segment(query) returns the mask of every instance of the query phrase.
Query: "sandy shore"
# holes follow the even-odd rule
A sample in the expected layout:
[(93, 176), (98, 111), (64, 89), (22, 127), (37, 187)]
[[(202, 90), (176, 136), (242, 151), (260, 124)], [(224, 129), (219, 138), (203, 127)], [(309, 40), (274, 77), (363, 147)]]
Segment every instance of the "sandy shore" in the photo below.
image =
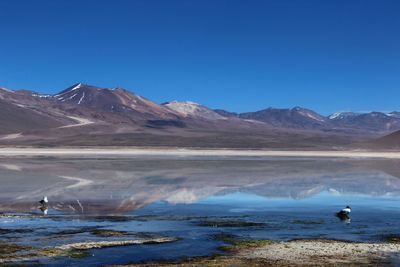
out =
[(362, 151), (284, 151), (262, 150), (246, 150), (210, 149), (177, 149), (135, 148), (0, 148), (0, 156), (46, 156), (48, 155), (61, 156), (65, 155), (70, 156), (152, 156), (245, 156), (262, 156), (285, 157), (310, 157), (327, 158), (331, 157), (336, 158), (377, 158), (400, 159), (400, 152), (384, 152)]
[(265, 259), (278, 265), (317, 265), (323, 263), (326, 265), (335, 264), (339, 265), (344, 264), (352, 264), (367, 265), (376, 262), (384, 263), (389, 262), (389, 258), (395, 253), (400, 253), (400, 244), (392, 243), (358, 243), (338, 241), (322, 240), (300, 240), (296, 241), (276, 243), (262, 247), (250, 250), (240, 252), (237, 256), (240, 258), (251, 259)]
[(397, 266), (392, 260), (394, 255), (400, 253), (400, 244), (392, 243), (359, 243), (329, 240), (299, 240), (295, 241), (273, 243), (260, 247), (240, 250), (236, 253), (229, 256), (202, 257), (185, 260), (177, 263), (154, 262), (154, 263), (126, 265), (124, 266), (138, 266), (142, 267), (165, 266), (178, 266), (182, 267), (197, 266), (223, 267), (234, 266), (275, 266), (279, 267), (300, 266)]

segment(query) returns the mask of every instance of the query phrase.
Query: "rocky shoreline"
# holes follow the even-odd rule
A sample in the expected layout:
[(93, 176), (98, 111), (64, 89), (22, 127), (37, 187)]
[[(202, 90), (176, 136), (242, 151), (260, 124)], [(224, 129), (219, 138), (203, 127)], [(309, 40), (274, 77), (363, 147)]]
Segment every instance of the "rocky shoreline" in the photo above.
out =
[(177, 238), (169, 237), (158, 237), (156, 238), (137, 239), (119, 240), (114, 240), (110, 241), (106, 240), (98, 241), (85, 242), (73, 243), (52, 247), (37, 248), (11, 243), (0, 242), (0, 265), (3, 264), (19, 263), (23, 262), (39, 260), (45, 258), (63, 257), (78, 258), (83, 258), (91, 255), (87, 251), (91, 249), (99, 249), (103, 248), (147, 244), (159, 244), (173, 242), (177, 241)]

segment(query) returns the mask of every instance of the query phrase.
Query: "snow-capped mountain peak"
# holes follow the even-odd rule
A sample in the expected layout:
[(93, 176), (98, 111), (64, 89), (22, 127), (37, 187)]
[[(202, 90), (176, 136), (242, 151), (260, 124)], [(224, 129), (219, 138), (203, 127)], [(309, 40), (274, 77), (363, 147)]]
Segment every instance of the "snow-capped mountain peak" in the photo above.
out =
[(328, 119), (332, 120), (343, 119), (351, 117), (354, 117), (360, 114), (352, 112), (337, 112), (335, 113), (334, 113), (329, 116), (328, 115)]
[(73, 91), (82, 87), (83, 86), (82, 83), (80, 83), (76, 84), (72, 89), (71, 87), (70, 91)]

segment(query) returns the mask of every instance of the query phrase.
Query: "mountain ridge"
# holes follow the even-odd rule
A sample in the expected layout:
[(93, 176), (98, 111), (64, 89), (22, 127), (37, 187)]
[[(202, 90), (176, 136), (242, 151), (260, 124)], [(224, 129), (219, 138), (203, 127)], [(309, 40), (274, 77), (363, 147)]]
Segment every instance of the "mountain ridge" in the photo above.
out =
[[(82, 83), (76, 83), (53, 95), (43, 94), (36, 91), (0, 88), (0, 98), (3, 108), (0, 109), (0, 125), (9, 125), (0, 129), (0, 134), (9, 134), (13, 137), (0, 135), (0, 144), (30, 143), (35, 144), (66, 144), (85, 143), (69, 139), (74, 136), (78, 139), (91, 143), (98, 139), (99, 144), (106, 142), (113, 144), (140, 144), (139, 140), (143, 140), (143, 144), (160, 145), (206, 146), (208, 143), (212, 146), (245, 147), (278, 147), (283, 145), (303, 147), (325, 145), (334, 147), (346, 145), (350, 142), (383, 136), (400, 129), (400, 112), (393, 111), (389, 113), (377, 112), (364, 113), (340, 112), (324, 116), (312, 110), (298, 106), (291, 108), (268, 108), (253, 112), (237, 113), (219, 109), (213, 109), (192, 101), (172, 101), (158, 104), (121, 87), (104, 88)], [(14, 116), (13, 123), (9, 122), (10, 114), (25, 113), (22, 117)], [(180, 141), (173, 138), (180, 137)], [(78, 123), (84, 121), (91, 123)]]

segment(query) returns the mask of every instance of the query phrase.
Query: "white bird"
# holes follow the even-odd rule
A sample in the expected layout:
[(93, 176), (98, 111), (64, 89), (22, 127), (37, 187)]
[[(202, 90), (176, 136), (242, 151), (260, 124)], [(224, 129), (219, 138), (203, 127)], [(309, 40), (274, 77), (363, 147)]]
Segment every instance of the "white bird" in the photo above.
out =
[(38, 202), (43, 206), (46, 206), (48, 204), (48, 200), (47, 196), (44, 196), (44, 198)]
[(336, 213), (336, 216), (342, 220), (342, 221), (346, 221), (350, 219), (349, 215), (351, 212), (351, 207), (349, 206), (347, 206), (341, 210), (340, 211)]
[(346, 208), (342, 209), (340, 212), (347, 214), (351, 213), (351, 207), (350, 206), (346, 206)]

